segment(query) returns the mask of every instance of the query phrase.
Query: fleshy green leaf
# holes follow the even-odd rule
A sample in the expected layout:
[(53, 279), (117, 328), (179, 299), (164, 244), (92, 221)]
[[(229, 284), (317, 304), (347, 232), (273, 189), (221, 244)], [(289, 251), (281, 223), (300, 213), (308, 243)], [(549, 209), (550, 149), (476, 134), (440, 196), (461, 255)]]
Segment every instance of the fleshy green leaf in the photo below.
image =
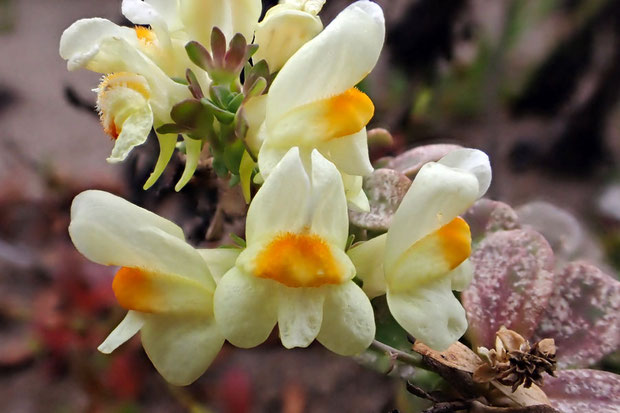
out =
[(475, 270), (475, 275), (470, 285), (462, 294), (462, 303), (466, 310), (469, 323), (468, 335), (474, 347), (483, 346), (490, 348), (494, 346), (495, 334), (502, 325), (519, 333), (527, 339), (531, 337), (537, 324), (543, 313), (553, 291), (553, 274), (554, 258), (551, 248), (542, 235), (532, 230), (497, 231), (484, 238), (476, 248), (471, 257)]
[(554, 339), (557, 347), (558, 366), (563, 367), (584, 367), (594, 364), (606, 354), (616, 350), (620, 345), (620, 334), (618, 330), (620, 323), (620, 283), (593, 265), (583, 262), (575, 262), (567, 265), (555, 278), (555, 288), (548, 305), (535, 333), (536, 340), (549, 337)]
[(204, 95), (197, 78), (193, 71), (189, 67), (186, 71), (186, 76), (187, 82), (190, 92), (194, 98), (199, 99), (203, 99)]
[(189, 58), (195, 64), (202, 69), (208, 72), (214, 69), (214, 64), (213, 59), (211, 55), (207, 49), (197, 41), (191, 41), (186, 44), (185, 48)]
[(350, 211), (349, 215), (351, 223), (359, 227), (369, 229), (375, 231), (387, 231), (390, 225), (393, 216), (410, 186), (411, 182), (407, 177), (396, 171), (389, 169), (377, 169), (364, 179), (363, 189), (368, 197), (370, 205), (370, 212), (364, 212)]

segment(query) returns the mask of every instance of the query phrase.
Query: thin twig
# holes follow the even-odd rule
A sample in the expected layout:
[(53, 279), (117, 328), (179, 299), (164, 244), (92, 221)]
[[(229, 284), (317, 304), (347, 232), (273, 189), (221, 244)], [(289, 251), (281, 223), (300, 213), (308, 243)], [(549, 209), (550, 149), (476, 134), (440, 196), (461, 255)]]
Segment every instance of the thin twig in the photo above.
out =
[(378, 351), (383, 352), (387, 354), (391, 357), (400, 361), (406, 364), (421, 368), (425, 368), (422, 364), (422, 360), (421, 356), (410, 354), (392, 347), (374, 339), (370, 347)]

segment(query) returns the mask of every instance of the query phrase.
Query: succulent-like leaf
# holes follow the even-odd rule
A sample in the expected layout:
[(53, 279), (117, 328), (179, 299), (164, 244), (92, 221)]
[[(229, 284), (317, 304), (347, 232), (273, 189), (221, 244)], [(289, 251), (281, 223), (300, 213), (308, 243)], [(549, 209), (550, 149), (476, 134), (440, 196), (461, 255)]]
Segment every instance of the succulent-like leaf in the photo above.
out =
[(222, 68), (224, 65), (224, 61), (226, 53), (226, 39), (224, 33), (217, 27), (213, 27), (211, 35), (211, 50), (213, 55), (213, 59), (216, 67)]
[(434, 144), (432, 145), (426, 145), (414, 148), (405, 152), (394, 158), (388, 163), (387, 168), (396, 170), (412, 179), (424, 164), (433, 161), (437, 161), (450, 152), (461, 147), (460, 145), (446, 144)]
[(547, 377), (542, 388), (550, 400), (552, 405), (564, 413), (582, 413), (586, 412), (607, 413), (618, 413), (620, 409), (620, 376), (609, 372), (585, 369), (557, 371), (555, 377)]
[(189, 128), (193, 127), (197, 119), (200, 115), (202, 111), (202, 106), (198, 100), (192, 99), (187, 99), (178, 103), (173, 106), (170, 114), (173, 121), (180, 126)]
[(351, 223), (359, 227), (369, 229), (375, 231), (387, 231), (390, 225), (393, 216), (410, 186), (412, 182), (404, 175), (391, 169), (377, 169), (364, 179), (363, 189), (368, 197), (370, 205), (370, 212), (364, 212), (350, 211), (349, 215)]
[(195, 74), (189, 67), (186, 71), (186, 78), (188, 83), (188, 87), (193, 97), (197, 99), (203, 99), (204, 95), (197, 78)]
[(208, 108), (209, 112), (219, 121), (224, 124), (230, 124), (234, 120), (235, 114), (223, 109), (210, 100), (205, 98), (200, 101), (202, 103), (203, 107)]
[(214, 65), (213, 58), (207, 49), (197, 41), (191, 41), (186, 44), (185, 48), (189, 58), (195, 64), (202, 69), (208, 72), (214, 69)]
[(604, 355), (617, 349), (620, 345), (620, 282), (609, 276), (593, 265), (583, 262), (574, 262), (567, 265), (555, 278), (554, 292), (535, 333), (536, 339), (549, 337), (555, 339), (559, 367), (583, 367), (591, 365), (601, 359)]
[(247, 48), (247, 43), (245, 38), (242, 34), (238, 33), (233, 36), (230, 42), (228, 51), (225, 56), (225, 60), (224, 67), (229, 71), (236, 72), (241, 71), (246, 60)]
[(584, 242), (585, 235), (582, 227), (577, 218), (567, 211), (549, 203), (541, 201), (534, 201), (521, 206), (516, 209), (520, 221), (523, 226), (527, 225), (539, 232), (545, 237), (552, 247), (557, 259), (564, 258), (569, 259), (577, 255), (583, 257), (581, 248)]
[(532, 230), (518, 230), (495, 232), (483, 239), (472, 254), (471, 260), (475, 268), (475, 274), (472, 282), (462, 295), (462, 301), (467, 313), (469, 324), (468, 335), (474, 347), (483, 346), (489, 348), (493, 347), (496, 333), (502, 325), (521, 334), (527, 339), (532, 335), (553, 291), (553, 274), (554, 258), (551, 248), (542, 235)]
[(504, 230), (511, 230), (520, 228), (520, 226), (517, 214), (508, 204), (484, 198), (479, 200), (467, 211), (463, 217), (469, 224), (473, 240), (478, 239), (488, 233)]

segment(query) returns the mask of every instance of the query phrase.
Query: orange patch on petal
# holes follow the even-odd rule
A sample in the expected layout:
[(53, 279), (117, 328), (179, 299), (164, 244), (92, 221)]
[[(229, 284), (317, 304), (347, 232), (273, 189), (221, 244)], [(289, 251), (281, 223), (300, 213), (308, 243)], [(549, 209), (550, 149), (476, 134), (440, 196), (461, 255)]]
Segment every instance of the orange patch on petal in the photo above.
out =
[(142, 26), (135, 26), (135, 31), (137, 36), (140, 41), (147, 45), (154, 42), (156, 39), (155, 33), (150, 29), (146, 27)]
[(470, 229), (465, 220), (460, 217), (456, 217), (449, 223), (440, 228), (437, 232), (443, 254), (448, 263), (451, 270), (455, 268), (471, 255), (471, 236)]
[(265, 278), (277, 281), (289, 287), (317, 287), (328, 284), (339, 284), (343, 282), (344, 272), (341, 266), (334, 257), (329, 246), (323, 239), (316, 235), (300, 234), (287, 232), (279, 235), (264, 248), (257, 256), (254, 275), (260, 278)]
[(156, 311), (158, 307), (158, 295), (149, 276), (145, 271), (138, 268), (122, 267), (115, 276), (112, 285), (114, 293), (120, 305), (127, 309), (150, 313)]
[(326, 104), (326, 119), (329, 125), (330, 132), (327, 140), (350, 135), (359, 131), (366, 126), (374, 114), (374, 105), (371, 100), (367, 95), (355, 88), (351, 88), (343, 93), (327, 99)]

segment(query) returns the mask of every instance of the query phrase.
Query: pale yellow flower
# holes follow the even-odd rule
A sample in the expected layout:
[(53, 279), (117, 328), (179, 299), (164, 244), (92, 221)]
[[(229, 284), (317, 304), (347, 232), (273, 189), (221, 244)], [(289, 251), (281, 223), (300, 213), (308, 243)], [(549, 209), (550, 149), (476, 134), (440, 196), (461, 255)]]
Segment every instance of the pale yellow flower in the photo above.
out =
[[(283, 345), (288, 348), (308, 346), (315, 338), (330, 350), (343, 355), (357, 354), (368, 347), (374, 337), (375, 329), (373, 311), (367, 296), (352, 280), (355, 274), (355, 268), (344, 251), (348, 236), (348, 222), (346, 201), (342, 181), (336, 167), (316, 151), (302, 158), (298, 148), (291, 148), (274, 169), (250, 205), (247, 218), (246, 233), (247, 248), (237, 257), (234, 267), (223, 275), (217, 286), (214, 304), (216, 320), (224, 336), (233, 344), (240, 347), (252, 347), (264, 342), (277, 322)], [(223, 261), (231, 262), (230, 254)]]
[(436, 349), (445, 349), (460, 337), (466, 331), (467, 325), (464, 309), (451, 291), (464, 289), (472, 278), (473, 268), (467, 259), (471, 250), (471, 238), (468, 225), (459, 215), (464, 213), (477, 199), (484, 195), (490, 183), (491, 173), (488, 157), (481, 151), (469, 149), (458, 149), (448, 154), (439, 161), (426, 164), (418, 173), (394, 216), (390, 227), (387, 233), (352, 248), (348, 253), (356, 267), (359, 276), (364, 282), (363, 288), (371, 298), (386, 293), (388, 305), (393, 316), (400, 325), (417, 339)]
[[(373, 171), (368, 156), (366, 126), (374, 113), (374, 106), (369, 97), (354, 87), (372, 70), (377, 61), (383, 44), (385, 31), (382, 9), (375, 3), (363, 0), (352, 4), (343, 11), (318, 35), (306, 43), (285, 63), (271, 86), (263, 103), (264, 121), (257, 134), (258, 145), (262, 142), (258, 156), (258, 163), (262, 177), (267, 177), (291, 147), (299, 147), (300, 153), (309, 153), (315, 149), (336, 165), (344, 179), (347, 198), (353, 206), (368, 210), (368, 202), (361, 188), (362, 177)], [(258, 112), (262, 105), (255, 105)]]
[(127, 316), (100, 346), (99, 350), (106, 354), (111, 352), (139, 331), (144, 349), (156, 368), (167, 381), (177, 385), (186, 385), (197, 379), (215, 358), (223, 344), (224, 339), (216, 325), (213, 314), (213, 298), (215, 283), (203, 258), (194, 248), (185, 242), (183, 231), (173, 223), (114, 195), (101, 191), (90, 190), (82, 193), (75, 198), (72, 205), (69, 232), (77, 249), (90, 260), (100, 264), (121, 267), (114, 278), (113, 285), (114, 293), (120, 305), (128, 310)]

